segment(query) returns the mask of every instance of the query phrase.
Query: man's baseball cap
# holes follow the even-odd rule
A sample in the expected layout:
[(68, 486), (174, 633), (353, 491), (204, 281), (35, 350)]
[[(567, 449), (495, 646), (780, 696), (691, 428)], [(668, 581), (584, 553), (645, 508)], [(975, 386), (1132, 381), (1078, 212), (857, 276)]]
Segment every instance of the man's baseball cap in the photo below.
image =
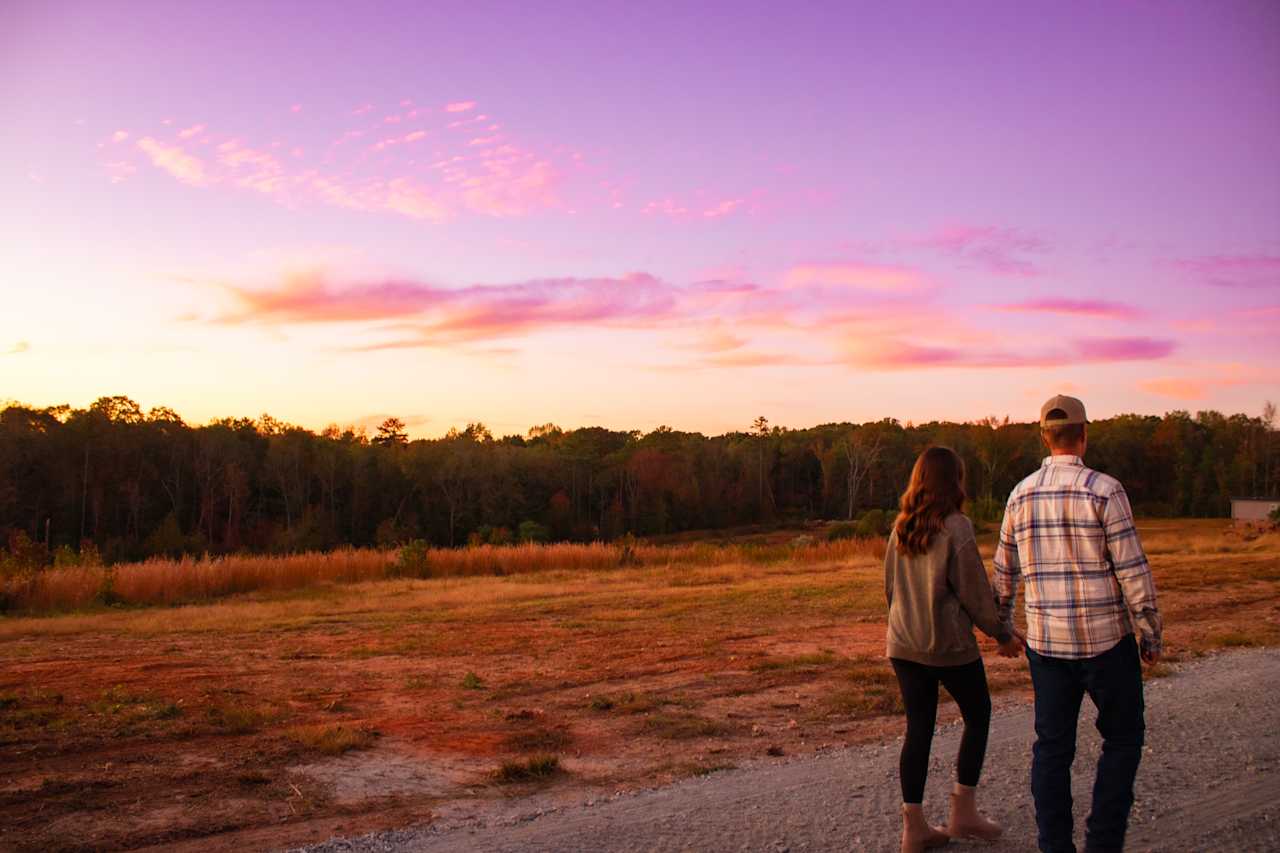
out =
[(1085, 408), (1083, 402), (1076, 398), (1063, 395), (1056, 395), (1047, 401), (1041, 408), (1040, 424), (1043, 429), (1072, 424), (1087, 424), (1087, 420)]

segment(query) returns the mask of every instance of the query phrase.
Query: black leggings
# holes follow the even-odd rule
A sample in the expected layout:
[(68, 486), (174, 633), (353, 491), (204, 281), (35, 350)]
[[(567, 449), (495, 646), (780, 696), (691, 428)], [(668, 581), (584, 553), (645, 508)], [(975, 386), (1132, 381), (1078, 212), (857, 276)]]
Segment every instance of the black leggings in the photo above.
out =
[(903, 803), (922, 804), (939, 699), (938, 684), (942, 684), (956, 701), (965, 722), (957, 763), (957, 782), (973, 787), (978, 784), (986, 750), (991, 712), (991, 703), (982, 659), (960, 666), (936, 667), (892, 657), (891, 662), (899, 681), (907, 718), (907, 731), (900, 758), (900, 771)]

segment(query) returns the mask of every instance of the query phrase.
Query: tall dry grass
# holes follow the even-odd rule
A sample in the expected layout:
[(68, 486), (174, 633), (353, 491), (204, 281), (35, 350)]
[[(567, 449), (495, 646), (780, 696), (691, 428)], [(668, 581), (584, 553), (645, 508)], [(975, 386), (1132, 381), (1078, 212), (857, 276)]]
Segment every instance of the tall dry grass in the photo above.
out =
[(296, 590), (320, 584), (343, 584), (398, 578), (434, 578), (512, 575), (551, 572), (595, 572), (631, 567), (656, 569), (784, 562), (821, 563), (882, 556), (885, 540), (872, 538), (791, 544), (669, 545), (588, 543), (489, 545), (461, 549), (413, 548), (398, 550), (346, 549), (288, 555), (246, 555), (152, 560), (110, 567), (94, 566), (52, 569), (0, 581), (0, 611), (30, 614), (64, 612), (115, 604), (135, 606), (205, 602), (245, 593)]

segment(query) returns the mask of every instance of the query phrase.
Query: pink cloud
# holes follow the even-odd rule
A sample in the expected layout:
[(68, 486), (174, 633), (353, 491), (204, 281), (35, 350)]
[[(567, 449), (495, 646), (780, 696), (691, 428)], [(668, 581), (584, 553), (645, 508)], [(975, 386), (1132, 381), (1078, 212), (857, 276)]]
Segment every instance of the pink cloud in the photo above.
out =
[(529, 164), (519, 158), (515, 160), (487, 160), (482, 163), (482, 170), (461, 180), (465, 205), (475, 212), (500, 217), (521, 215), (534, 209), (553, 207), (557, 204), (556, 189), (561, 178), (549, 161), (539, 161)]
[(289, 275), (275, 290), (258, 290), (236, 287), (227, 287), (237, 303), (237, 310), (217, 318), (220, 323), (316, 323), (382, 320), (416, 315), (442, 299), (438, 289), (417, 282), (393, 281), (368, 282), (349, 286), (333, 285), (319, 272), (307, 272)]
[(112, 142), (117, 143), (127, 140), (129, 137), (129, 132), (122, 130), (118, 130), (112, 134), (111, 139)]
[(1074, 339), (1059, 347), (1017, 349), (925, 344), (901, 338), (887, 338), (852, 341), (849, 350), (849, 362), (858, 366), (882, 369), (902, 369), (948, 367), (963, 368), (991, 368), (1056, 367), (1083, 364), (1162, 359), (1175, 350), (1174, 342), (1145, 338), (1092, 338)]
[(1185, 401), (1192, 401), (1204, 399), (1207, 395), (1209, 388), (1209, 383), (1203, 380), (1174, 377), (1162, 377), (1138, 382), (1139, 389), (1157, 395)]
[(290, 109), (292, 113), (299, 113), (302, 111), (303, 107), (301, 103), (296, 103), (291, 105)]
[(459, 113), (472, 110), (476, 105), (476, 101), (460, 101), (448, 103), (444, 108), (447, 113)]
[(1217, 255), (1173, 261), (1174, 265), (1198, 278), (1203, 282), (1217, 287), (1232, 288), (1258, 288), (1280, 286), (1280, 255), (1241, 255), (1235, 256)]
[[(523, 216), (547, 208), (574, 209), (561, 204), (565, 170), (551, 157), (493, 137), (475, 137), (469, 147), (464, 139), (440, 139), (429, 174), (423, 174), (424, 167), (408, 150), (402, 155), (393, 148), (429, 139), (432, 130), (408, 127), (403, 135), (387, 137), (362, 149), (337, 151), (338, 146), (365, 133), (367, 129), (349, 129), (332, 141), (319, 163), (303, 162), (300, 147), (278, 138), (266, 146), (254, 148), (234, 136), (213, 141), (214, 159), (205, 161), (185, 150), (180, 140), (203, 139), (204, 124), (178, 131), (172, 141), (148, 137), (137, 146), (154, 164), (184, 183), (202, 186), (213, 185), (254, 191), (295, 207), (311, 202), (376, 213), (387, 213), (427, 222), (443, 222), (465, 213), (497, 217)], [(126, 178), (126, 167), (106, 165), (107, 174), (114, 183)], [(368, 155), (378, 153), (378, 173), (372, 175)]]
[[(280, 284), (263, 289), (229, 286), (235, 306), (216, 322), (269, 324), (362, 323), (375, 340), (354, 348), (372, 350), (499, 342), (557, 328), (607, 328), (659, 331), (677, 336), (673, 346), (699, 353), (696, 365), (718, 368), (834, 364), (873, 370), (1052, 367), (1165, 358), (1175, 350), (1171, 341), (1143, 337), (1072, 338), (1059, 342), (992, 336), (988, 330), (971, 330), (918, 292), (910, 302), (859, 302), (864, 291), (852, 288), (853, 302), (837, 293), (833, 299), (826, 299), (832, 276), (801, 277), (789, 286), (768, 286), (736, 280), (713, 280), (678, 286), (641, 272), (614, 278), (559, 278), (454, 287), (404, 279), (340, 282), (321, 272), (287, 276)], [(765, 333), (773, 344), (766, 351), (748, 346), (756, 333)], [(341, 200), (358, 207), (361, 198)], [(871, 276), (877, 288), (885, 283)]]
[(1041, 240), (1017, 229), (990, 226), (954, 225), (923, 236), (899, 241), (904, 246), (928, 249), (943, 253), (997, 275), (1025, 277), (1040, 275), (1041, 269), (1019, 255), (1045, 252), (1048, 246)]
[(745, 351), (735, 351), (711, 355), (702, 360), (703, 365), (713, 367), (736, 368), (777, 367), (812, 366), (830, 363), (826, 360), (813, 359), (798, 355), (786, 353)]
[(285, 174), (285, 168), (279, 160), (270, 153), (242, 146), (234, 141), (218, 146), (218, 161), (230, 170), (230, 181), (237, 186), (266, 194), (280, 194), (294, 185), (294, 181)]
[(738, 198), (724, 201), (701, 212), (704, 218), (712, 219), (726, 216), (738, 209), (745, 203), (745, 199)]
[(1176, 344), (1168, 340), (1143, 337), (1128, 337), (1106, 338), (1095, 337), (1079, 339), (1075, 342), (1079, 359), (1086, 362), (1144, 360), (1160, 359), (1171, 355), (1176, 348)]
[(446, 204), (441, 201), (434, 192), (424, 185), (410, 178), (401, 177), (389, 181), (382, 202), (386, 209), (411, 218), (441, 222), (449, 218), (449, 212)]
[(1215, 390), (1251, 384), (1272, 384), (1280, 379), (1280, 371), (1249, 364), (1233, 363), (1206, 365), (1194, 376), (1168, 376), (1156, 377), (1138, 382), (1138, 388), (1149, 393), (1187, 401), (1202, 400)]
[(289, 276), (275, 289), (225, 288), (235, 301), (235, 309), (215, 319), (218, 323), (301, 324), (380, 321), (393, 323), (382, 328), (395, 334), (395, 339), (359, 348), (364, 349), (410, 348), (503, 338), (557, 326), (602, 324), (612, 326), (651, 327), (661, 318), (671, 315), (677, 304), (679, 290), (647, 274), (637, 273), (618, 278), (584, 279), (545, 279), (505, 285), (474, 285), (462, 288), (448, 288), (422, 282), (394, 280), (335, 285), (323, 274), (311, 272)]
[(996, 310), (1017, 313), (1045, 313), (1105, 319), (1126, 320), (1134, 320), (1143, 316), (1144, 312), (1134, 306), (1101, 300), (1080, 300), (1047, 298), (1018, 303), (1014, 303), (996, 306)]
[(125, 161), (109, 161), (104, 166), (105, 170), (112, 184), (118, 184), (123, 182), (135, 174), (138, 169), (133, 164)]
[(137, 145), (147, 156), (156, 167), (161, 169), (181, 182), (194, 186), (206, 186), (211, 182), (205, 171), (204, 163), (198, 158), (186, 153), (181, 147), (174, 145), (167, 145), (151, 137), (144, 137), (138, 141)]
[(791, 268), (784, 276), (783, 285), (786, 290), (817, 286), (833, 288), (888, 292), (918, 291), (926, 288), (930, 284), (920, 271), (907, 267), (853, 263), (833, 263), (829, 264), (806, 264)]

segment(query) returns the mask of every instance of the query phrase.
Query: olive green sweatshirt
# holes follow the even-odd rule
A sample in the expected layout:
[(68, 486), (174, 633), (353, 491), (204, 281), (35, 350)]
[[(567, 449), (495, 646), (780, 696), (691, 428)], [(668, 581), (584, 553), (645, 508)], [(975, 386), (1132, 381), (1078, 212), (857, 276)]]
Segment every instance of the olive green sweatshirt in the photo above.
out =
[(934, 539), (928, 552), (922, 555), (904, 555), (899, 552), (896, 532), (890, 536), (884, 562), (887, 601), (889, 605), (887, 656), (934, 666), (955, 666), (970, 663), (981, 657), (973, 631), (974, 626), (1003, 643), (1011, 637), (1011, 626), (1000, 622), (993, 592), (978, 549), (971, 520), (958, 511), (946, 519), (942, 530)]

